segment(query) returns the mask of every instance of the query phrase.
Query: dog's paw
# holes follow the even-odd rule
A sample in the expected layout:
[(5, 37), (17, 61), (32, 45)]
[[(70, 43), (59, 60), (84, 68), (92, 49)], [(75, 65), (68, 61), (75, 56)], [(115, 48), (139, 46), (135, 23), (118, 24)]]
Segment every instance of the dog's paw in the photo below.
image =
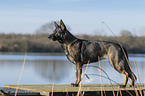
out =
[(127, 86), (125, 85), (120, 85), (120, 88), (125, 88)]
[(78, 87), (79, 85), (80, 84), (71, 83), (71, 86), (74, 87)]
[(129, 87), (133, 87), (135, 86), (131, 84), (130, 86), (129, 84)]

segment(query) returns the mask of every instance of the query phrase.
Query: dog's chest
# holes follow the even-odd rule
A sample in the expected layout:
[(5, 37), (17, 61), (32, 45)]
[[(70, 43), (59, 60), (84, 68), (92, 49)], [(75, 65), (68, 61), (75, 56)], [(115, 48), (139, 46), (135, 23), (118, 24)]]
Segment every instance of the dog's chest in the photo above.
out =
[(63, 46), (65, 54), (70, 61), (74, 63), (81, 61), (80, 60), (80, 52), (78, 51), (80, 51), (78, 46), (68, 45), (64, 44)]

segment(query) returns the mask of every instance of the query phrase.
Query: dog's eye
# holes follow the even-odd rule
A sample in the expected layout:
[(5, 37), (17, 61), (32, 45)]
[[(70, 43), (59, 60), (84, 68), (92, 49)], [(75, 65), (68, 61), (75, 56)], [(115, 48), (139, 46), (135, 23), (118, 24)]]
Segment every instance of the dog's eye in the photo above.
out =
[(60, 35), (60, 34), (57, 30), (56, 35)]

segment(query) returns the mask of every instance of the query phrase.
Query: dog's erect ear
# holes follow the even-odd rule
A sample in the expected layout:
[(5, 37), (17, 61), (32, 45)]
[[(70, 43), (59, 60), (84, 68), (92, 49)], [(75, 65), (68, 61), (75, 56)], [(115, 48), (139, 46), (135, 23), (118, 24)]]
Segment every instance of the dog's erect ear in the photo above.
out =
[(56, 28), (60, 26), (54, 21), (55, 26)]
[(62, 30), (66, 30), (66, 27), (61, 18), (60, 22), (60, 26)]

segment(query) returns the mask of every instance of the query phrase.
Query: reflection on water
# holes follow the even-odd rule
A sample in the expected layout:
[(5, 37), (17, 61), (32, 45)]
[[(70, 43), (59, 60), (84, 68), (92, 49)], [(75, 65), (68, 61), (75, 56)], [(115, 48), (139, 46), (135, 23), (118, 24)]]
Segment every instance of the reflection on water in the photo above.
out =
[[(37, 54), (28, 54), (27, 56), (25, 65), (20, 84), (50, 84), (54, 83), (59, 84), (69, 84), (75, 81), (75, 72), (73, 64), (67, 60), (65, 56), (59, 55), (38, 54)], [(3, 85), (10, 85), (17, 84), (22, 67), (24, 56), (23, 54), (0, 54), (0, 84), (1, 88)], [(131, 67), (133, 71), (136, 75), (137, 77), (137, 73), (135, 65), (133, 60), (137, 61), (136, 62), (140, 77), (141, 77), (141, 82), (144, 83), (145, 75), (144, 76), (145, 70), (144, 71), (145, 65), (145, 56), (134, 56), (129, 58), (130, 59)], [(117, 82), (122, 83), (123, 83), (123, 79), (122, 75), (114, 70), (108, 62), (107, 60), (104, 60), (100, 62), (101, 64), (101, 68), (106, 71), (110, 78)], [(101, 83), (100, 80), (99, 73), (98, 69), (90, 67), (89, 67), (87, 71), (88, 76), (93, 80), (91, 83)], [(102, 78), (102, 82), (105, 83), (109, 83), (109, 80)], [(86, 83), (87, 78), (85, 76), (83, 79), (83, 83)], [(93, 65), (99, 66), (99, 63), (93, 63)], [(104, 76), (107, 76), (102, 72), (100, 73)], [(84, 73), (85, 68), (84, 66), (83, 71)]]
[(63, 79), (67, 79), (65, 78), (69, 76), (68, 71), (70, 71), (69, 67), (71, 67), (69, 66), (73, 67), (72, 64), (64, 64), (67, 63), (63, 60), (52, 60), (46, 61), (47, 60), (43, 61), (43, 64), (42, 61), (39, 61), (35, 62), (35, 67), (34, 65), (36, 73), (38, 74), (43, 78), (50, 81), (51, 82), (55, 81), (56, 82), (57, 82)]

